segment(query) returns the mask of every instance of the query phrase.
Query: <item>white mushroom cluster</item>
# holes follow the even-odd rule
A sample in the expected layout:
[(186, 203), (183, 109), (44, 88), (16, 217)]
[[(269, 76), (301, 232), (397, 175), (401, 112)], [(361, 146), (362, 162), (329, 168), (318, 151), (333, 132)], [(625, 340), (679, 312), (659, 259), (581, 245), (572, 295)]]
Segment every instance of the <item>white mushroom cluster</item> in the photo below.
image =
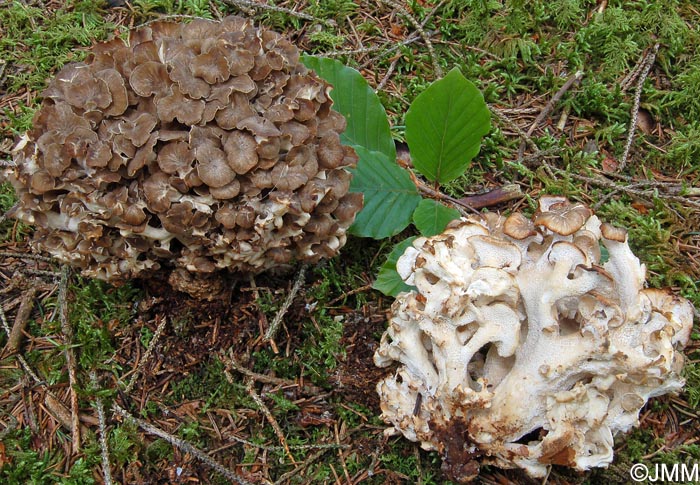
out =
[(626, 231), (601, 222), (585, 205), (570, 203), (565, 197), (543, 196), (531, 220), (517, 212), (506, 218), (492, 213), (453, 222), (441, 235), (417, 239), (398, 261), (397, 268), (402, 278), (416, 289), (399, 295), (392, 308), (389, 326), (373, 359), (379, 367), (397, 365), (395, 372), (378, 384), (383, 419), (392, 426), (387, 433), (400, 433), (429, 450), (437, 450), (443, 455), (443, 469), (453, 479), (463, 483), (476, 477), (480, 464), (523, 469), (532, 477), (544, 477), (550, 463), (585, 470), (610, 464), (613, 458), (613, 437), (639, 424), (639, 412), (649, 398), (682, 389), (680, 373), (683, 363), (682, 349), (689, 340), (694, 310), (689, 302), (665, 290), (645, 288), (645, 268), (628, 248)]
[(157, 22), (131, 32), (128, 41), (118, 39), (92, 47), (85, 62), (66, 65), (43, 93), (43, 105), (34, 117), (33, 127), (16, 147), (15, 167), (3, 175), (13, 183), (20, 201), (10, 215), (36, 226), (33, 246), (81, 269), (84, 275), (117, 282), (163, 267), (192, 275), (208, 275), (224, 269), (257, 272), (295, 260), (312, 261), (335, 255), (345, 242), (346, 233), (362, 203), (362, 194), (348, 193), (351, 175), (348, 169), (358, 161), (355, 151), (341, 144), (339, 134), (346, 128), (343, 116), (331, 109), (330, 85), (301, 64), (298, 49), (285, 38), (239, 17), (228, 17), (219, 22), (197, 19), (188, 24)]

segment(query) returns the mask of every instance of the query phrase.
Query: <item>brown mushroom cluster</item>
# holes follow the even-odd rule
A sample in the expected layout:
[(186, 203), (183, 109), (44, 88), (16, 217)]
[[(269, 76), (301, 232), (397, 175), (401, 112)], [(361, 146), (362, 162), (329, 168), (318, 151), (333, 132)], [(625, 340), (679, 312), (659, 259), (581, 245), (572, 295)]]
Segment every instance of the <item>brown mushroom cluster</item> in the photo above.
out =
[(14, 186), (20, 200), (9, 215), (36, 226), (33, 246), (81, 269), (83, 274), (117, 283), (161, 267), (198, 276), (225, 270), (257, 272), (294, 261), (313, 261), (335, 255), (346, 239), (346, 233), (362, 203), (362, 194), (348, 193), (352, 168), (358, 159), (353, 150), (340, 144), (339, 134), (346, 128), (343, 116), (331, 109), (330, 85), (300, 63), (298, 49), (277, 33), (253, 26), (248, 19), (228, 17), (219, 22), (199, 19), (187, 24), (160, 22), (133, 31), (127, 41), (116, 39), (93, 47), (85, 62), (69, 64), (58, 73), (43, 94), (43, 105), (34, 117), (33, 127), (15, 148), (14, 167), (3, 174)]

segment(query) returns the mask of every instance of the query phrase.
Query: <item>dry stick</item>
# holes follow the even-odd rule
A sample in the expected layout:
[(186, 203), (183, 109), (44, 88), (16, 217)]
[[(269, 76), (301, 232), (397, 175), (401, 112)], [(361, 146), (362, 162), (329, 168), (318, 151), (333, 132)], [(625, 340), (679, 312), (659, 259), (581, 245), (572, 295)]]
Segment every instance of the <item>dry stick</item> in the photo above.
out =
[(32, 254), (27, 254), (18, 252), (6, 251), (0, 251), (0, 256), (7, 257), (13, 257), (25, 259), (32, 259), (52, 263), (56, 261), (48, 257)]
[(383, 90), (394, 71), (399, 60), (400, 60), (400, 56), (397, 56), (391, 63), (385, 75), (379, 83), (375, 89), (376, 92)]
[(256, 403), (265, 416), (267, 420), (271, 425), (281, 444), (292, 464), (297, 464), (290, 450), (280, 426), (265, 403), (255, 389), (253, 378), (246, 378), (247, 383), (246, 384), (247, 392)]
[[(529, 138), (532, 135), (534, 131), (549, 115), (559, 101), (569, 89), (583, 77), (583, 71), (576, 71), (555, 94), (545, 107), (539, 114), (526, 133)], [(520, 158), (524, 155), (525, 147), (525, 140), (523, 140), (520, 145), (518, 154)]]
[(326, 305), (328, 307), (332, 306), (350, 296), (367, 291), (372, 289), (372, 284), (368, 284), (343, 293), (343, 294), (328, 302)]
[[(37, 375), (21, 354), (17, 352), (14, 356), (18, 361), (26, 374), (30, 376), (35, 382), (35, 383), (46, 387), (46, 383), (41, 379)], [(8, 324), (4, 310), (2, 309), (2, 305), (0, 305), (0, 322), (4, 330), (9, 337), (11, 330)], [(57, 396), (53, 392), (46, 388), (46, 392), (54, 398), (58, 400)]]
[(167, 318), (163, 318), (158, 325), (154, 334), (145, 352), (131, 377), (129, 382), (123, 391), (128, 394), (132, 391), (138, 377), (146, 363), (150, 357), (164, 329), (167, 322)]
[[(643, 198), (653, 198), (655, 197), (695, 207), (700, 209), (700, 203), (682, 196), (678, 196), (663, 194), (655, 190), (639, 190), (634, 187), (638, 184), (633, 184), (626, 186), (619, 185), (605, 178), (595, 177), (589, 177), (570, 172), (557, 168), (549, 167), (551, 168), (564, 176), (566, 176), (595, 185), (627, 193), (631, 195)], [(646, 186), (646, 184), (639, 184), (642, 186)], [(546, 162), (545, 165), (549, 166)]]
[(308, 264), (303, 264), (299, 270), (292, 288), (276, 315), (265, 334), (263, 341), (268, 342), (274, 339), (275, 336), (278, 331), (283, 318), (300, 288), (304, 280), (304, 277)]
[(283, 7), (272, 5), (265, 3), (259, 3), (247, 0), (223, 0), (224, 3), (238, 8), (242, 10), (253, 9), (253, 10), (258, 9), (287, 14), (292, 16), (326, 25), (332, 25), (332, 22), (308, 14)]
[(640, 57), (632, 71), (626, 75), (620, 83), (620, 88), (622, 92), (627, 91), (632, 84), (637, 79), (639, 75), (642, 71), (645, 65), (648, 54), (649, 54), (647, 50), (640, 55)]
[[(133, 416), (118, 404), (114, 402), (112, 409), (116, 414), (133, 423), (148, 433), (154, 435), (163, 439), (179, 449), (196, 457), (205, 464), (233, 482), (243, 485), (253, 485), (253, 483), (245, 479), (216, 461), (207, 454), (186, 441), (179, 438), (143, 420)], [(271, 483), (267, 481), (263, 483)]]
[(301, 471), (307, 468), (319, 458), (325, 454), (329, 449), (322, 449), (310, 455), (309, 455), (307, 459), (302, 463), (294, 469), (280, 476), (277, 481), (274, 482), (274, 485), (279, 485), (285, 483), (288, 479), (293, 477), (297, 477)]
[[(300, 450), (317, 450), (338, 449), (336, 448), (345, 449), (350, 448), (350, 445), (342, 444), (326, 443), (328, 444), (319, 444), (297, 445), (289, 445), (289, 449)], [(250, 441), (233, 435), (227, 435), (226, 439), (264, 450), (269, 451), (277, 451), (284, 450), (284, 446), (268, 446)]]
[(378, 51), (382, 52), (372, 60), (376, 60), (385, 57), (401, 47), (402, 46), (408, 45), (420, 39), (420, 35), (414, 35), (399, 43), (391, 43), (391, 47), (386, 48), (386, 43), (381, 45), (358, 48), (359, 49), (340, 50), (332, 51), (322, 54), (327, 57), (334, 57), (358, 54), (364, 54)]
[(425, 31), (422, 24), (417, 21), (403, 6), (393, 0), (381, 0), (381, 2), (393, 7), (411, 23), (414, 28), (418, 33), (425, 43), (431, 57), (432, 62), (436, 77), (440, 79), (443, 75), (443, 72), (439, 64), (437, 56), (433, 45), (428, 34)]
[[(98, 416), (98, 421), (100, 434), (99, 438), (101, 450), (103, 476), (105, 485), (111, 485), (112, 483), (111, 469), (109, 459), (109, 451), (107, 439), (106, 422), (104, 407), (102, 400), (99, 396), (96, 395), (95, 400), (95, 404)], [(98, 386), (97, 374), (93, 369), (90, 373), (91, 385), (96, 390)]]
[(500, 120), (519, 135), (530, 148), (537, 152), (539, 148), (536, 143), (532, 140), (530, 136), (526, 133), (512, 120), (501, 110), (498, 109), (491, 105), (488, 105), (490, 112), (496, 116)]
[(5, 348), (5, 353), (12, 353), (19, 349), (23, 331), (26, 327), (34, 304), (34, 298), (38, 290), (36, 287), (31, 287), (23, 294), (21, 303), (16, 315), (15, 320), (7, 341)]
[(67, 265), (63, 265), (61, 272), (61, 276), (58, 295), (59, 305), (59, 314), (62, 332), (64, 336), (65, 354), (69, 380), (72, 421), (71, 431), (72, 439), (72, 449), (74, 454), (79, 454), (80, 448), (79, 405), (78, 407), (76, 361), (73, 349), (73, 329), (68, 320), (68, 312), (67, 293), (68, 281), (70, 274), (70, 269)]
[(256, 373), (238, 363), (233, 356), (232, 351), (229, 355), (229, 365), (236, 371), (258, 382), (279, 386), (297, 386), (304, 392), (308, 394), (321, 394), (322, 390), (316, 386), (310, 385), (303, 385), (303, 386), (296, 382), (291, 380)]
[(654, 63), (660, 44), (657, 43), (652, 50), (650, 50), (644, 62), (644, 67), (637, 80), (635, 88), (634, 104), (632, 108), (630, 125), (629, 127), (627, 139), (624, 151), (618, 167), (618, 171), (623, 171), (627, 163), (629, 154), (633, 141), (636, 129), (643, 85)]

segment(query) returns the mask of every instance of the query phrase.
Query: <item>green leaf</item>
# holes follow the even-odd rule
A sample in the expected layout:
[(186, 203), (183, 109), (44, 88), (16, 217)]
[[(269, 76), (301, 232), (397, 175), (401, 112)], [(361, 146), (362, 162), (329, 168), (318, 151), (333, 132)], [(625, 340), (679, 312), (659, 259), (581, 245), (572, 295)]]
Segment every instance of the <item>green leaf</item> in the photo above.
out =
[(350, 192), (360, 192), (364, 194), (364, 207), (358, 214), (354, 223), (350, 228), (351, 233), (358, 236), (380, 239), (392, 236), (398, 233), (410, 224), (413, 212), (422, 199), (408, 173), (382, 153), (369, 151), (362, 147), (356, 145), (355, 149), (361, 160), (353, 171), (354, 175), (350, 187)]
[(396, 264), (399, 258), (417, 237), (413, 236), (395, 245), (384, 264), (380, 268), (378, 276), (372, 286), (376, 290), (380, 291), (386, 295), (396, 297), (399, 293), (414, 290), (414, 287), (406, 284), (399, 275), (396, 269)]
[(463, 174), (479, 151), (482, 137), (490, 131), (490, 113), (481, 92), (455, 68), (448, 73), (444, 78), (433, 83), (413, 101), (405, 117), (406, 130), (405, 135), (414, 167), (424, 176), (431, 181), (448, 182)]
[(446, 207), (442, 204), (431, 199), (422, 199), (418, 205), (413, 215), (413, 222), (423, 236), (429, 237), (441, 233), (450, 221), (454, 220), (460, 217), (460, 213), (455, 209)]
[(396, 151), (387, 116), (385, 110), (378, 97), (361, 74), (357, 70), (347, 67), (337, 60), (312, 56), (302, 56), (301, 60), (309, 68), (313, 70), (322, 78), (334, 86), (330, 94), (334, 102), (333, 108), (344, 116), (347, 122), (347, 128), (341, 136), (341, 141), (354, 147), (360, 146), (370, 151), (383, 153), (393, 162), (396, 158)]

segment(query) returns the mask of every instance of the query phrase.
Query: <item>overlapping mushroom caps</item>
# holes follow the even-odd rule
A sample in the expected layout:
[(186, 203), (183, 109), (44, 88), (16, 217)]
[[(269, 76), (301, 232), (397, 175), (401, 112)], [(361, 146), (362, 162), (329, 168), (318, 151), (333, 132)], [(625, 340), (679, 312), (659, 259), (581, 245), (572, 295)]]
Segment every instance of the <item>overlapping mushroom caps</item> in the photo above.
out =
[(44, 102), (34, 119), (33, 127), (16, 147), (15, 167), (3, 175), (13, 183), (20, 200), (10, 215), (36, 226), (33, 245), (81, 269), (84, 275), (119, 282), (163, 266), (176, 269), (186, 287), (193, 274), (210, 274), (221, 269), (257, 272), (295, 260), (313, 261), (334, 255), (346, 241), (346, 232), (362, 202), (362, 194), (348, 193), (351, 175), (346, 169), (358, 161), (353, 149), (340, 145), (339, 134), (345, 127), (344, 117), (331, 109), (330, 86), (300, 63), (298, 49), (275, 32), (254, 28), (248, 20), (232, 16), (217, 22), (198, 19), (188, 24), (155, 23), (131, 33), (128, 43), (118, 39), (93, 47), (86, 61), (65, 66), (43, 93)]
[(628, 248), (626, 231), (603, 223), (584, 205), (571, 203), (563, 197), (544, 196), (531, 220), (518, 212), (506, 218), (492, 213), (453, 222), (441, 235), (417, 239), (397, 262), (398, 273), (416, 290), (399, 295), (392, 308), (390, 324), (374, 357), (378, 366), (398, 365), (395, 373), (378, 383), (383, 419), (393, 426), (387, 432), (401, 434), (443, 454), (443, 468), (456, 481), (465, 482), (477, 476), (480, 462), (506, 468), (522, 468), (533, 477), (542, 477), (551, 463), (583, 470), (609, 464), (613, 458), (613, 436), (638, 424), (638, 413), (649, 398), (681, 389), (682, 349), (689, 339), (693, 313), (692, 304), (666, 290), (644, 288), (645, 268)]

